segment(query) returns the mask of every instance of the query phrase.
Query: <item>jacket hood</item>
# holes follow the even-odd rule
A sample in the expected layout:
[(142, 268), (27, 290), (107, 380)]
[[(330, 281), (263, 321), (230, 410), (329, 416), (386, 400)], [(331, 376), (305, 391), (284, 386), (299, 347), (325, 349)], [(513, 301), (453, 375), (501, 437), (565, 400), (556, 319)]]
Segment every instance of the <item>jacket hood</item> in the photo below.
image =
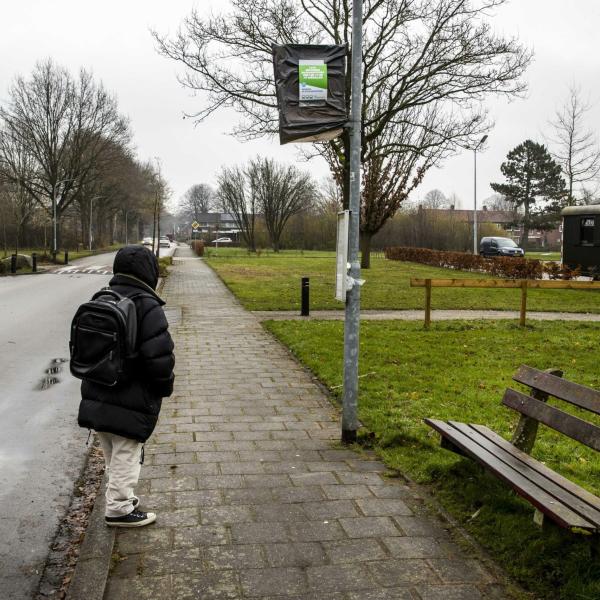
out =
[(148, 249), (141, 245), (128, 245), (118, 251), (114, 261), (113, 270), (115, 276), (119, 274), (133, 276), (155, 290), (158, 282), (159, 274), (158, 261), (154, 254)]

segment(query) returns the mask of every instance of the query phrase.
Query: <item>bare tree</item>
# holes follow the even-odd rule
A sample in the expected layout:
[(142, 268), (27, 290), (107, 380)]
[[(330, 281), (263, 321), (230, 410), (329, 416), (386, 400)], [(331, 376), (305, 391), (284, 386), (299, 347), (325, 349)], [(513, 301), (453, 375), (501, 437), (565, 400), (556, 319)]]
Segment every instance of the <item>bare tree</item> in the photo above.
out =
[(330, 215), (337, 218), (337, 213), (343, 209), (343, 200), (340, 187), (332, 177), (324, 177), (320, 186), (320, 193), (316, 193), (313, 204), (313, 209), (317, 214)]
[[(0, 117), (4, 134), (0, 138), (0, 171), (12, 182), (18, 181), (33, 198), (50, 212), (55, 199), (58, 220), (77, 197), (87, 180), (94, 175), (102, 161), (109, 157), (110, 149), (116, 145), (126, 145), (129, 141), (128, 122), (118, 113), (116, 100), (99, 84), (95, 83), (91, 74), (83, 69), (75, 79), (64, 69), (47, 60), (36, 65), (29, 80), (19, 76), (9, 90), (9, 103), (0, 109)], [(25, 178), (21, 178), (9, 146), (15, 139), (22, 146), (33, 163)]]
[(208, 184), (203, 183), (193, 185), (186, 191), (179, 204), (179, 213), (181, 217), (191, 221), (198, 221), (201, 213), (208, 213), (215, 208), (215, 192)]
[[(364, 185), (362, 239), (364, 265), (368, 264), (369, 239), (395, 211), (422, 179), (426, 171), (461, 146), (467, 146), (479, 137), (489, 126), (480, 107), (481, 100), (490, 93), (514, 95), (526, 89), (521, 77), (532, 56), (514, 39), (506, 39), (493, 33), (486, 17), (490, 11), (504, 4), (507, 0), (364, 0), (364, 10), (362, 152), (361, 159), (369, 179)], [(234, 108), (243, 118), (232, 130), (241, 140), (276, 134), (279, 127), (272, 68), (271, 45), (285, 43), (349, 43), (351, 39), (351, 3), (345, 0), (231, 0), (231, 13), (205, 17), (193, 11), (172, 39), (154, 33), (160, 54), (180, 62), (186, 68), (179, 81), (185, 86), (200, 93), (205, 103), (192, 117), (200, 122), (221, 108)], [(344, 205), (348, 206), (350, 133), (346, 130), (342, 137), (317, 146), (315, 154), (325, 155), (344, 192)], [(411, 139), (401, 137), (408, 128), (414, 130)], [(348, 69), (347, 82), (352, 78)], [(348, 104), (350, 88), (347, 84)]]
[[(24, 185), (24, 181), (28, 178), (33, 168), (32, 161), (20, 140), (5, 131), (0, 131), (0, 146), (5, 148), (11, 162), (11, 169), (8, 174), (0, 170), (0, 200), (3, 205), (4, 220), (10, 218), (14, 226), (14, 241), (15, 251), (17, 253), (24, 228), (35, 210), (36, 203), (34, 198), (28, 192)], [(7, 222), (5, 222), (4, 227), (5, 234)]]
[(434, 209), (446, 208), (448, 204), (448, 200), (441, 190), (437, 189), (433, 189), (426, 193), (423, 203), (422, 202), (423, 206), (427, 208), (436, 208)]
[(483, 205), (488, 207), (490, 210), (499, 211), (511, 211), (511, 212), (515, 210), (514, 203), (510, 201), (507, 197), (501, 194), (496, 193), (483, 200)]
[[(566, 200), (567, 205), (576, 205), (575, 187), (597, 182), (600, 171), (600, 149), (597, 138), (594, 132), (586, 127), (586, 115), (591, 108), (590, 104), (582, 100), (580, 88), (574, 85), (570, 87), (568, 99), (561, 109), (556, 112), (555, 117), (551, 124), (554, 130), (554, 137), (551, 141), (554, 145), (553, 157), (559, 163), (566, 178), (568, 193)], [(583, 190), (579, 189), (580, 195)]]
[[(402, 118), (391, 120), (381, 134), (363, 145), (363, 181), (360, 228), (361, 267), (370, 268), (371, 239), (397, 211), (413, 190), (417, 188), (428, 170), (454, 151), (452, 146), (460, 141), (462, 145), (467, 145), (472, 133), (480, 128), (480, 118), (473, 117), (465, 121), (458, 121), (448, 118), (439, 103), (430, 106), (409, 108)], [(330, 144), (321, 148), (339, 182), (343, 182), (344, 170)]]
[(260, 211), (263, 216), (273, 250), (279, 252), (282, 233), (290, 217), (300, 213), (310, 207), (314, 201), (316, 189), (309, 174), (299, 171), (295, 166), (280, 164), (271, 159), (260, 157), (250, 162), (247, 173), (251, 189), (255, 190)]
[(254, 186), (255, 182), (248, 177), (244, 169), (236, 167), (222, 169), (217, 178), (218, 186), (217, 196), (224, 210), (232, 215), (247, 247), (252, 252), (256, 252), (256, 221), (258, 205), (257, 191)]

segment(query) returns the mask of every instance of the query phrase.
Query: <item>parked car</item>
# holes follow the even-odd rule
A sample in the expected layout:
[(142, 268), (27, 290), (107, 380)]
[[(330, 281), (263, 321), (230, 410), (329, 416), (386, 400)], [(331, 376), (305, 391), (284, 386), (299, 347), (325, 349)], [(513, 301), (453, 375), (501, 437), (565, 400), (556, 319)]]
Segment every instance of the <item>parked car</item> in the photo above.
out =
[(227, 243), (232, 243), (232, 239), (228, 237), (222, 237), (214, 240), (210, 243), (216, 244)]
[(517, 245), (512, 239), (505, 237), (485, 237), (481, 239), (479, 252), (481, 256), (488, 257), (498, 256), (509, 257), (523, 257), (525, 254), (524, 250)]
[(144, 239), (143, 237), (142, 245), (147, 246), (152, 246), (152, 238), (150, 237), (145, 237)]
[(162, 248), (170, 248), (170, 241), (165, 237), (166, 238), (161, 237), (159, 241), (159, 247)]

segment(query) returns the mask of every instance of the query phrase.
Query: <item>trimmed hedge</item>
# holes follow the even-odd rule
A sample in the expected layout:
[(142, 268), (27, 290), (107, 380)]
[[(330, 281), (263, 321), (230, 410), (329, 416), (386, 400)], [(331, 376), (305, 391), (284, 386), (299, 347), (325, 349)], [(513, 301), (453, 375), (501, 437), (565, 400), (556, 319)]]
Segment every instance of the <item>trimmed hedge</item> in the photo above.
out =
[(199, 240), (194, 240), (190, 242), (190, 246), (197, 256), (202, 257), (204, 254), (204, 245), (203, 241)]
[(545, 275), (552, 279), (570, 279), (580, 275), (580, 270), (565, 268), (554, 262), (544, 263), (536, 259), (530, 259), (514, 257), (502, 257), (486, 258), (482, 256), (461, 252), (441, 251), (424, 248), (400, 247), (389, 247), (384, 250), (385, 257), (390, 260), (414, 262), (437, 267), (485, 273), (496, 277), (514, 279), (540, 279)]

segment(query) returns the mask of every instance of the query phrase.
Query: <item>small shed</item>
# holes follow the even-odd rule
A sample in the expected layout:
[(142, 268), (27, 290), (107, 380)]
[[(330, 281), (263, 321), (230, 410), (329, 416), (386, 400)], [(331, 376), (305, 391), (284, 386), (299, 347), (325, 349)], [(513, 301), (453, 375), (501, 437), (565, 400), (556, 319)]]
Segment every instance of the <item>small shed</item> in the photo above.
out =
[(561, 213), (563, 221), (562, 250), (562, 260), (563, 264), (572, 268), (581, 266), (584, 272), (595, 273), (600, 272), (600, 204), (598, 205), (572, 206), (564, 208)]

